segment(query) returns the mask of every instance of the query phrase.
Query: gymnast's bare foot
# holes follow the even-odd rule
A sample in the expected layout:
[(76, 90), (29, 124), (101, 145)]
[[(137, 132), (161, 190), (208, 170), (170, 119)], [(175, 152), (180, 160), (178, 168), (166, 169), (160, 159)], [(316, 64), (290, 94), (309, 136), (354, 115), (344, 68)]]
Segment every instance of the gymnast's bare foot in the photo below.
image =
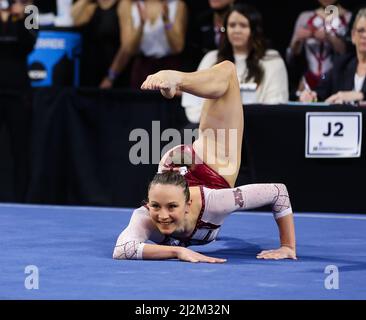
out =
[(178, 87), (181, 81), (182, 77), (180, 72), (171, 70), (163, 70), (151, 75), (149, 75), (141, 86), (141, 89), (146, 90), (160, 90), (161, 94), (165, 97), (169, 99), (173, 98), (178, 91)]

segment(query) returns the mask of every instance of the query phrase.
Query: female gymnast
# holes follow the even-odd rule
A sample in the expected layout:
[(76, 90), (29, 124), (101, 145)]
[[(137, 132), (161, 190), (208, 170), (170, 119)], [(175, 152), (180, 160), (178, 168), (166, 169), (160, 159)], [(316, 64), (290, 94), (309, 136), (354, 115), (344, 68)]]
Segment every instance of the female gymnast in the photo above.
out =
[[(187, 246), (206, 244), (216, 239), (221, 226), (228, 215), (237, 210), (248, 210), (266, 205), (270, 205), (279, 229), (280, 239), (280, 248), (272, 250), (265, 250), (257, 254), (258, 259), (296, 259), (296, 250), (293, 214), (286, 186), (282, 184), (254, 184), (234, 187), (240, 167), (244, 117), (235, 65), (228, 61), (224, 61), (209, 69), (188, 73), (170, 70), (164, 70), (147, 77), (141, 88), (145, 90), (160, 90), (163, 96), (170, 99), (179, 91), (187, 92), (201, 97), (206, 98), (201, 117), (198, 138), (192, 145), (180, 145), (167, 152), (160, 161), (158, 172), (149, 185), (147, 203), (134, 211), (128, 226), (119, 236), (113, 254), (113, 259), (177, 259), (190, 262), (224, 263), (226, 259), (210, 257), (188, 249)], [(220, 138), (220, 132), (226, 132), (225, 139)], [(230, 136), (230, 132), (236, 134)]]

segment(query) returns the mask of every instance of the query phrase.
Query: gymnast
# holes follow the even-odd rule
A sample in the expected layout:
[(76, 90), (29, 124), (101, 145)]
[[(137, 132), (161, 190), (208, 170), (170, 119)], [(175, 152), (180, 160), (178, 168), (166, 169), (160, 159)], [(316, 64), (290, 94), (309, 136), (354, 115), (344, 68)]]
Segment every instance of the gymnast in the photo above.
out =
[[(234, 63), (224, 61), (208, 69), (190, 73), (168, 70), (160, 71), (147, 77), (141, 88), (145, 90), (159, 90), (165, 98), (172, 98), (179, 91), (187, 92), (201, 97), (206, 98), (200, 122), (198, 139), (191, 145), (179, 145), (165, 153), (159, 164), (158, 172), (149, 185), (146, 204), (133, 211), (129, 224), (118, 237), (113, 254), (113, 259), (137, 259), (152, 260), (175, 259), (189, 262), (224, 263), (226, 259), (206, 256), (187, 248), (192, 245), (204, 245), (215, 240), (224, 221), (233, 211), (244, 210), (270, 205), (279, 230), (280, 247), (272, 250), (264, 250), (257, 254), (257, 259), (296, 259), (295, 231), (292, 208), (286, 186), (280, 183), (252, 184), (234, 187), (240, 169), (244, 118), (239, 86)], [(226, 139), (219, 139), (219, 130), (226, 132)], [(228, 139), (230, 130), (235, 133), (234, 139)]]

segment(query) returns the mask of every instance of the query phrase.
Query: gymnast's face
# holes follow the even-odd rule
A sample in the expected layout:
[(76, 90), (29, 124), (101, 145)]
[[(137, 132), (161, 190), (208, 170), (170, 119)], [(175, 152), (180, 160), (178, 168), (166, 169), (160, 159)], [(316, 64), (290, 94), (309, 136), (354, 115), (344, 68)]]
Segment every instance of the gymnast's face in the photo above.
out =
[(170, 235), (175, 232), (184, 232), (185, 218), (189, 210), (190, 203), (186, 202), (185, 196), (182, 186), (155, 184), (151, 186), (148, 196), (149, 200), (148, 205), (151, 218), (161, 233), (165, 235)]
[(228, 39), (234, 49), (247, 51), (249, 40), (251, 33), (250, 24), (248, 19), (243, 15), (236, 11), (233, 11), (228, 18), (227, 25), (227, 33)]

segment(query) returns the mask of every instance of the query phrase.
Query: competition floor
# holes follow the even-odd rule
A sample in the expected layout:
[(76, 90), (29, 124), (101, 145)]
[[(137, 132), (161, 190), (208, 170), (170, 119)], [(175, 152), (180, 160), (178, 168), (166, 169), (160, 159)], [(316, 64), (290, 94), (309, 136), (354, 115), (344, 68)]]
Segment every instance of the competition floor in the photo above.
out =
[[(218, 241), (206, 246), (192, 248), (206, 254), (229, 259), (226, 264), (194, 264), (177, 261), (116, 261), (111, 258), (115, 241), (120, 232), (128, 223), (132, 209), (103, 209), (99, 208), (2, 205), (0, 209), (0, 299), (141, 299), (145, 300), (206, 299), (231, 299), (235, 300), (260, 299), (366, 299), (366, 215), (336, 214), (295, 214), (298, 248), (298, 260), (265, 261), (256, 259), (256, 254), (263, 249), (275, 248), (278, 244), (278, 234), (276, 225), (270, 213), (240, 212), (229, 217), (222, 228)], [(39, 274), (39, 289), (26, 290), (25, 283), (36, 273), (25, 269), (30, 265), (37, 266)], [(336, 285), (336, 281), (329, 281), (336, 273), (324, 273), (328, 265), (337, 266), (339, 273), (339, 289), (326, 289), (325, 283)]]

